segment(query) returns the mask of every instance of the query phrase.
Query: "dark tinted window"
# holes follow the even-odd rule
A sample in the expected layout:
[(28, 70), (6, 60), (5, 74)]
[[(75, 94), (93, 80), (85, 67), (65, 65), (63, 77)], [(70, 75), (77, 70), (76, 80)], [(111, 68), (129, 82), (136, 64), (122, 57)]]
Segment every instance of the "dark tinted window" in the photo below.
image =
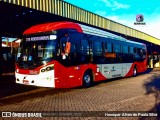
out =
[(81, 40), (81, 51), (83, 55), (89, 55), (89, 41), (85, 40)]
[(107, 43), (107, 51), (109, 52), (113, 52), (112, 49), (112, 44), (111, 43)]
[(95, 41), (93, 44), (93, 47), (94, 55), (98, 55), (98, 56), (102, 55), (102, 42)]
[(116, 53), (120, 53), (121, 51), (120, 45), (114, 45), (114, 50)]
[(133, 47), (129, 47), (129, 53), (134, 53), (134, 51)]
[(123, 53), (128, 53), (128, 46), (123, 46)]

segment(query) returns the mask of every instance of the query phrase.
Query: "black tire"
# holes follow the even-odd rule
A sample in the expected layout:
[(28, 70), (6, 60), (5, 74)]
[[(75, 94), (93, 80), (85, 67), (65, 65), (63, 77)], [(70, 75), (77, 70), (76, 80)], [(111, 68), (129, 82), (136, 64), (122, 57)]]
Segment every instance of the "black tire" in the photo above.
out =
[(137, 76), (137, 70), (136, 65), (133, 69), (133, 75), (134, 77)]
[(83, 80), (83, 87), (87, 88), (92, 86), (93, 81), (93, 77), (91, 72), (89, 71), (88, 71), (84, 73)]

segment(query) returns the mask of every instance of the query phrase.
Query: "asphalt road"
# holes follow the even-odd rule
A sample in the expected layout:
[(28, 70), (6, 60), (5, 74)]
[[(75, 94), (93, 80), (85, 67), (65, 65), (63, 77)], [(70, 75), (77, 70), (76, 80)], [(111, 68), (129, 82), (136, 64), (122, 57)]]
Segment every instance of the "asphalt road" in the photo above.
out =
[[(144, 74), (139, 75), (135, 77), (131, 77), (127, 78), (111, 80), (97, 83), (92, 87), (88, 88), (83, 88), (61, 89), (57, 89), (43, 88), (30, 86), (18, 85), (14, 83), (14, 76), (12, 75), (3, 77), (3, 79), (0, 83), (0, 109), (1, 113), (5, 111), (6, 112), (21, 112), (21, 115), (27, 115), (23, 112), (45, 112), (41, 115), (45, 116), (40, 119), (62, 119), (62, 120), (75, 119), (79, 120), (80, 119), (89, 120), (96, 119), (94, 120), (109, 119), (121, 119), (125, 120), (130, 119), (141, 119), (139, 120), (148, 119), (152, 119), (154, 120), (159, 119), (158, 114), (160, 110), (160, 69), (153, 69), (155, 70), (148, 69), (148, 71)], [(15, 116), (18, 114), (13, 114), (12, 119), (18, 119), (23, 116)], [(36, 116), (30, 116), (30, 119), (39, 119), (41, 118), (32, 118)], [(46, 116), (52, 116), (52, 118), (48, 117)], [(2, 113), (0, 116), (2, 117)], [(10, 118), (6, 118), (7, 120)]]

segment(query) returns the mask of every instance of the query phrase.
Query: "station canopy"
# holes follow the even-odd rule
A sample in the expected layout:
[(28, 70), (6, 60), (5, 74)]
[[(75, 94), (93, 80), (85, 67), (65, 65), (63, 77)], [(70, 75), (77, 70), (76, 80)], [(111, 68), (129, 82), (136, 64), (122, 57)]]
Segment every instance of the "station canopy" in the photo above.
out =
[[(34, 25), (48, 22), (65, 21), (77, 22), (87, 24), (82, 21), (78, 21), (75, 19), (69, 17), (61, 16), (57, 14), (53, 14), (48, 12), (38, 10), (23, 6), (0, 1), (0, 36), (2, 37), (21, 38), (24, 31), (26, 29)], [(126, 38), (126, 39), (144, 43), (147, 45), (149, 53), (153, 51), (155, 51), (160, 52), (160, 46), (155, 43), (140, 39), (130, 36), (120, 33), (113, 31), (108, 30), (108, 31)], [(67, 3), (66, 5), (72, 6)], [(94, 25), (89, 24), (91, 25), (89, 26), (94, 26)], [(66, 14), (69, 15), (73, 15), (71, 14)], [(160, 43), (157, 39), (156, 41), (157, 41)], [(115, 24), (119, 25), (116, 23), (115, 23)], [(95, 26), (96, 27), (98, 28), (99, 27)], [(138, 32), (139, 34), (141, 33), (139, 32)], [(62, 2), (64, 1), (59, 1)], [(80, 10), (79, 7), (78, 9)], [(99, 15), (94, 15), (97, 16)], [(92, 12), (91, 14), (93, 14)]]

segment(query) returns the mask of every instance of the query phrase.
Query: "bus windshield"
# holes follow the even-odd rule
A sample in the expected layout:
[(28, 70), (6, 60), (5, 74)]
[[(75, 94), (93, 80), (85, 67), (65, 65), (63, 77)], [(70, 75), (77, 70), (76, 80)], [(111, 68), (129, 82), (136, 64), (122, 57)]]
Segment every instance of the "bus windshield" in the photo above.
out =
[(32, 62), (43, 61), (51, 59), (55, 59), (57, 52), (57, 40), (42, 40), (40, 41), (33, 41), (25, 42), (23, 43), (17, 56), (17, 61), (26, 62)]

